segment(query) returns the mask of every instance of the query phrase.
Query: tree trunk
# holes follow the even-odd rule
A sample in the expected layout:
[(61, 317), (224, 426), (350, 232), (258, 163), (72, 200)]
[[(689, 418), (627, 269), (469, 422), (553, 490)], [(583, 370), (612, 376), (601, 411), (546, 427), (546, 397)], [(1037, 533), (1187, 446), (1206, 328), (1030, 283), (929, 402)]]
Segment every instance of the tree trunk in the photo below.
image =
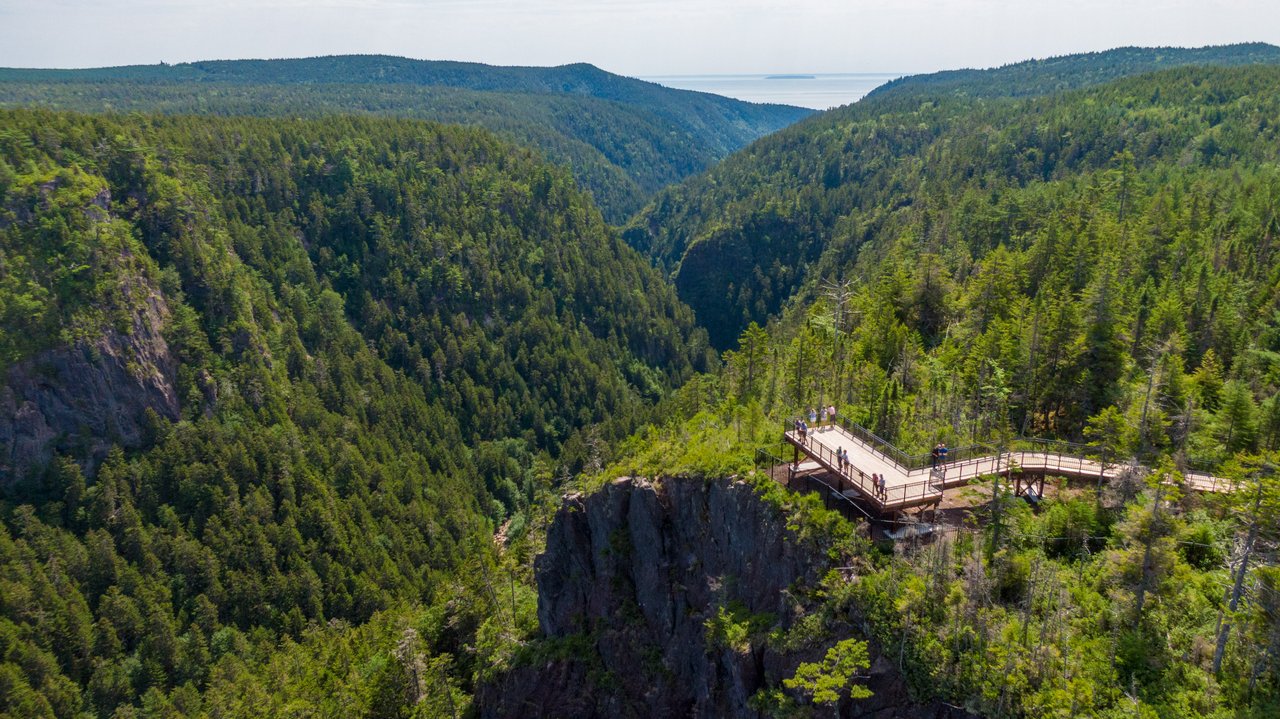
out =
[(1152, 559), (1153, 547), (1157, 539), (1156, 533), (1160, 528), (1161, 519), (1160, 514), (1160, 506), (1162, 499), (1164, 483), (1158, 478), (1153, 514), (1148, 534), (1148, 538), (1145, 542), (1142, 570), (1142, 575), (1135, 606), (1134, 626), (1140, 621), (1144, 608), (1150, 575), (1152, 568)]
[[(1237, 609), (1243, 591), (1243, 587), (1253, 546), (1257, 538), (1258, 528), (1257, 516), (1260, 506), (1262, 495), (1262, 478), (1258, 477), (1258, 487), (1252, 512), (1250, 528), (1245, 544), (1244, 551), (1235, 579), (1231, 597), (1227, 612), (1234, 613)], [(1215, 676), (1220, 673), (1221, 665), (1231, 630), (1230, 616), (1220, 612), (1221, 629), (1218, 634), (1213, 663), (1213, 669)]]

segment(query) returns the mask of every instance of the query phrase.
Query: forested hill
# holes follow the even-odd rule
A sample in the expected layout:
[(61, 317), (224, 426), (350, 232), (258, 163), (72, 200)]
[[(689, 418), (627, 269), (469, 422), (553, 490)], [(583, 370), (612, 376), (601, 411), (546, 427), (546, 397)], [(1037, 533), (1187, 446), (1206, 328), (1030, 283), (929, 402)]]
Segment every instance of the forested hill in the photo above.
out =
[[(917, 714), (902, 701), (886, 713), (904, 716), (1221, 718), (1271, 719), (1280, 715), (1280, 480), (1275, 473), (1280, 442), (1280, 66), (1181, 67), (1033, 97), (982, 97), (982, 92), (890, 93), (812, 118), (737, 153), (712, 171), (658, 197), (626, 235), (676, 271), (678, 288), (726, 351), (718, 374), (689, 384), (676, 419), (646, 432), (608, 477), (699, 475), (746, 477), (755, 465), (763, 497), (776, 493), (782, 506), (832, 507), (846, 481), (834, 471), (787, 484), (813, 489), (803, 500), (774, 486), (792, 452), (778, 439), (779, 419), (825, 405), (906, 451), (922, 455), (939, 444), (1090, 453), (1120, 471), (1085, 483), (1066, 481), (1033, 495), (1009, 487), (1016, 463), (973, 488), (945, 493), (958, 509), (920, 513), (926, 540), (903, 530), (891, 553), (874, 550), (871, 568), (850, 557), (819, 587), (790, 583), (788, 597), (828, 600), (788, 628), (786, 613), (743, 600), (707, 610), (705, 637), (732, 637), (700, 655), (722, 663), (713, 670), (685, 661), (686, 673), (711, 674), (716, 697), (763, 685), (753, 702), (784, 716), (872, 716), (885, 691), (861, 700), (846, 684), (855, 673), (877, 682), (877, 670), (827, 673), (839, 656), (861, 655), (844, 643), (867, 640), (894, 653), (871, 665), (903, 672), (916, 700), (944, 701), (946, 708)], [(563, 560), (566, 548), (587, 546), (586, 531), (574, 528), (549, 545), (542, 620), (551, 635), (608, 602), (580, 611), (584, 591), (562, 591), (585, 572)], [(817, 681), (845, 687), (821, 698), (793, 693), (808, 680), (768, 655), (798, 646), (829, 655)], [(675, 694), (631, 689), (670, 686), (651, 661), (632, 661), (638, 669), (588, 697), (630, 694), (632, 703)], [(1233, 492), (1202, 493), (1183, 483), (1187, 469), (1231, 478)], [(549, 682), (514, 681), (518, 700), (560, 690), (570, 672), (546, 672)], [(632, 611), (631, 637), (670, 636), (671, 621)], [(820, 520), (804, 537), (839, 538), (839, 523)], [(706, 576), (679, 582), (680, 591), (726, 574), (708, 557)], [(592, 668), (617, 660), (587, 645), (580, 654)], [(613, 554), (589, 569), (614, 572)], [(600, 494), (617, 493), (630, 482), (619, 478)], [(718, 694), (714, 682), (724, 676), (735, 682)], [(651, 520), (633, 536), (652, 537)], [(806, 524), (793, 508), (788, 526)], [(863, 627), (837, 627), (853, 616)], [(566, 510), (565, 524), (585, 521)]]
[[(1106, 175), (1129, 161), (1152, 194), (1172, 184), (1196, 188), (1226, 168), (1243, 175), (1276, 162), (1277, 128), (1272, 116), (1280, 107), (1280, 67), (1260, 66), (1243, 68), (1191, 67), (1126, 79), (1091, 88), (1024, 99), (943, 96), (908, 102), (863, 102), (818, 116), (756, 143), (724, 161), (712, 171), (660, 194), (623, 234), (628, 241), (674, 275), (681, 297), (692, 306), (718, 347), (730, 347), (748, 323), (773, 317), (796, 292), (816, 287), (818, 278), (850, 273), (850, 264), (860, 259), (859, 272), (880, 274), (892, 246), (902, 245), (908, 288), (928, 256), (947, 258), (939, 272), (958, 279), (996, 246), (1022, 246), (1047, 230), (1048, 209), (1073, 200), (1046, 194), (1083, 192), (1083, 187), (1114, 182)], [(946, 332), (946, 312), (925, 321), (929, 338)], [(1237, 194), (1230, 184), (1215, 192)]]
[(884, 84), (867, 95), (871, 100), (898, 95), (949, 93), (977, 97), (1013, 97), (1039, 95), (1100, 84), (1123, 77), (1185, 66), (1234, 66), (1264, 64), (1280, 64), (1280, 48), (1266, 43), (1243, 43), (1231, 45), (1190, 48), (1165, 47), (1161, 48), (1127, 47), (1098, 52), (1076, 54), (1019, 62), (987, 70), (965, 69), (902, 77)]
[[(620, 433), (640, 404), (705, 365), (705, 343), (669, 287), (611, 232), (566, 174), (484, 132), (411, 121), (344, 119), (319, 121), (195, 118), (117, 120), (47, 112), (9, 111), (3, 115), (5, 217), (4, 326), (0, 355), (10, 373), (48, 352), (130, 327), (150, 299), (169, 308), (153, 310), (157, 324), (189, 305), (213, 353), (229, 352), (251, 364), (256, 355), (275, 372), (302, 372), (310, 352), (305, 344), (274, 347), (259, 325), (278, 323), (286, 305), (306, 297), (349, 321), (384, 362), (413, 380), (459, 423), (466, 443), (521, 437), (533, 448), (556, 452), (577, 428), (606, 421)], [(242, 271), (259, 279), (258, 300), (246, 287), (233, 291), (226, 278)], [(194, 386), (177, 387), (177, 405), (192, 411)]]
[(787, 106), (754, 104), (708, 94), (672, 89), (606, 72), (587, 64), (552, 67), (501, 67), (470, 63), (416, 60), (384, 56), (335, 56), (303, 59), (221, 61), (76, 70), (0, 69), (0, 107), (35, 106), (91, 112), (110, 111), (295, 117), (353, 113), (400, 116), (483, 126), (540, 150), (553, 161), (571, 167), (580, 184), (590, 190), (608, 220), (619, 224), (659, 188), (704, 170), (729, 153), (812, 113), (808, 110)]
[[(104, 118), (36, 111), (0, 111), (0, 616), (0, 716), (111, 716), (118, 706), (153, 704), (171, 690), (194, 717), (201, 692), (216, 679), (236, 690), (205, 710), (228, 717), (233, 701), (262, 712), (247, 692), (251, 666), (273, 659), (280, 639), (323, 636), (327, 656), (359, 638), (345, 633), (383, 610), (455, 601), (447, 628), (407, 645), (434, 661), (440, 687), (468, 681), (483, 645), (474, 635), (496, 610), (465, 595), (492, 562), (492, 531), (504, 520), (509, 541), (522, 533), (530, 500), (556, 477), (606, 460), (609, 440), (628, 434), (665, 389), (707, 366), (706, 338), (657, 272), (617, 238), (566, 173), (482, 131), (413, 121), (351, 118), (316, 121), (197, 118)], [(392, 716), (358, 706), (405, 704), (395, 663), (363, 667), (362, 681), (384, 693), (324, 697), (361, 716)], [(332, 692), (354, 691), (354, 678), (341, 678)]]

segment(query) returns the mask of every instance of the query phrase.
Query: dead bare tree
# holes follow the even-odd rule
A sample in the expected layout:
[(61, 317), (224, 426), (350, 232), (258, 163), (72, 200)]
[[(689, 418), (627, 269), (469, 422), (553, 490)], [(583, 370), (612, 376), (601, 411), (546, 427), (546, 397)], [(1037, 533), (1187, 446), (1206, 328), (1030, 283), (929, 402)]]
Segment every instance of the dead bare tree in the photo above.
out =
[(1260, 473), (1256, 476), (1257, 486), (1250, 516), (1249, 527), (1238, 564), (1234, 572), (1233, 584), (1227, 608), (1219, 613), (1217, 638), (1213, 662), (1213, 670), (1216, 675), (1220, 673), (1223, 658), (1232, 627), (1231, 616), (1237, 611), (1243, 591), (1251, 556), (1258, 538), (1259, 528), (1259, 513), (1262, 506), (1264, 481)]

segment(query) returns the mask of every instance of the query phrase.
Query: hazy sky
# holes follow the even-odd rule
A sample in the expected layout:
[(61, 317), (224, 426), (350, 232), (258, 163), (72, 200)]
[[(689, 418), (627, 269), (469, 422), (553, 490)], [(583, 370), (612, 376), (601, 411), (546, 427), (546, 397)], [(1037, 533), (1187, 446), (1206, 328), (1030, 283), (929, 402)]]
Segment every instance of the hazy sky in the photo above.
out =
[(1280, 44), (1280, 0), (737, 0), (0, 0), (0, 66), (76, 67), (250, 57), (288, 57), (352, 53), (384, 53), (427, 59), (459, 59), (501, 64), (546, 65), (585, 61), (615, 72), (632, 75), (756, 72), (913, 72), (962, 67), (986, 67), (1029, 58), (1129, 45), (1205, 45), (1257, 40)]

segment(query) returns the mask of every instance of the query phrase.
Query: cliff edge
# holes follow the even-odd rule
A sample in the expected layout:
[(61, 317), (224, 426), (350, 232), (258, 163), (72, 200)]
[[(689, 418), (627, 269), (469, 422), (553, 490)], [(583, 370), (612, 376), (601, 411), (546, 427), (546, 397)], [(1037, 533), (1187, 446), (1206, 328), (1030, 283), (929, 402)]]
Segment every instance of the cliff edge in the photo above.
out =
[[(758, 692), (778, 689), (802, 661), (818, 661), (837, 638), (864, 636), (857, 617), (840, 618), (817, 635), (797, 628), (818, 602), (815, 591), (834, 563), (818, 542), (802, 539), (781, 508), (762, 498), (750, 482), (726, 479), (667, 478), (657, 482), (629, 478), (616, 481), (591, 495), (568, 495), (548, 532), (546, 551), (536, 561), (540, 625), (544, 634), (521, 664), (492, 683), (481, 687), (476, 700), (481, 717), (768, 717)], [(840, 717), (965, 717), (946, 706), (912, 704), (895, 666), (871, 644), (871, 668), (864, 682), (875, 694), (869, 699), (841, 703)]]
[(7, 369), (0, 387), (0, 488), (42, 467), (58, 452), (70, 454), (89, 467), (97, 466), (113, 443), (132, 448), (143, 444), (148, 409), (171, 422), (180, 416), (176, 385), (177, 364), (162, 333), (170, 312), (160, 291), (144, 286), (145, 303), (134, 311), (130, 330), (107, 329), (100, 337), (44, 351)]

